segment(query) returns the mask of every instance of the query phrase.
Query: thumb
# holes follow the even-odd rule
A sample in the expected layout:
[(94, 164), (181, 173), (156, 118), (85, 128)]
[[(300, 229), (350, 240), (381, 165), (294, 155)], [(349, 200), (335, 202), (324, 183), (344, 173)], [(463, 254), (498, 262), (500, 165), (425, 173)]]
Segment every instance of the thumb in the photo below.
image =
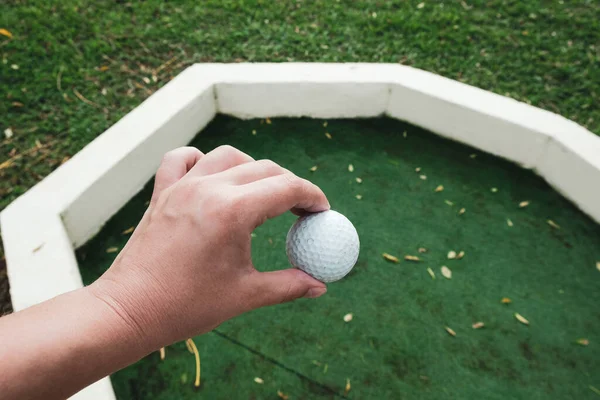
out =
[(309, 298), (316, 298), (326, 293), (327, 289), (325, 284), (313, 278), (299, 269), (291, 268), (289, 269), (270, 272), (259, 272), (254, 275), (255, 282), (251, 283), (255, 289), (253, 299), (251, 299), (252, 308), (256, 308), (283, 303), (295, 300), (302, 297)]

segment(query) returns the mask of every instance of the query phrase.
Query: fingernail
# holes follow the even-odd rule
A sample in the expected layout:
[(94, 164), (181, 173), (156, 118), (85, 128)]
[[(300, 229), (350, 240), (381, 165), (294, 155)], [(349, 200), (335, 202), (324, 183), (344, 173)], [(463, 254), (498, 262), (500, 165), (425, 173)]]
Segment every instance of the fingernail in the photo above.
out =
[(305, 296), (303, 297), (308, 298), (316, 298), (321, 296), (327, 292), (327, 288), (323, 287), (316, 287), (318, 288), (313, 288), (309, 289)]

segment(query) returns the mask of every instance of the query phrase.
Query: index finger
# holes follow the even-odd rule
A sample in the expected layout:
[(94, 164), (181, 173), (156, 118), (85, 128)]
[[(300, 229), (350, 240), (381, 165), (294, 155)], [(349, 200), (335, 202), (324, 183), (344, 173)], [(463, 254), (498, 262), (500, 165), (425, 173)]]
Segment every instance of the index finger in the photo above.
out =
[(330, 205), (324, 192), (316, 185), (291, 173), (286, 173), (279, 175), (273, 176), (250, 183), (239, 187), (244, 197), (248, 213), (254, 220), (255, 226), (262, 224), (267, 219), (273, 218), (286, 212), (292, 209), (295, 213), (310, 212), (318, 212), (328, 210)]

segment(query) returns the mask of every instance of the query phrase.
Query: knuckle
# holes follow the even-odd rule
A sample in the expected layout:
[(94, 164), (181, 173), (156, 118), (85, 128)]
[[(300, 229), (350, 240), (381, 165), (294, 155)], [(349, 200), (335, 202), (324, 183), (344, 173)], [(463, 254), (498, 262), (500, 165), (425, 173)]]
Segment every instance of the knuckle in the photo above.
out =
[(241, 151), (230, 145), (221, 145), (215, 150), (224, 157), (232, 160), (237, 163), (240, 163), (252, 159), (247, 155)]
[(277, 173), (282, 172), (283, 168), (273, 161), (269, 159), (262, 159), (257, 161), (257, 163), (259, 167), (271, 173)]

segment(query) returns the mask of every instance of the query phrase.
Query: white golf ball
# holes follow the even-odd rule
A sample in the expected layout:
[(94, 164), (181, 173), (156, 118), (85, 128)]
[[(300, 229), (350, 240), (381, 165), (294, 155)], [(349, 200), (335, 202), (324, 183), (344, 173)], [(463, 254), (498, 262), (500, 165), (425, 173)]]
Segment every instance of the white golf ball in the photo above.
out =
[(291, 228), (288, 233), (286, 243), (286, 250), (289, 261), (293, 266), (302, 270), (318, 280), (326, 283), (340, 280), (350, 272), (358, 259), (360, 243), (357, 231), (351, 222), (344, 215), (332, 210), (301, 216)]

